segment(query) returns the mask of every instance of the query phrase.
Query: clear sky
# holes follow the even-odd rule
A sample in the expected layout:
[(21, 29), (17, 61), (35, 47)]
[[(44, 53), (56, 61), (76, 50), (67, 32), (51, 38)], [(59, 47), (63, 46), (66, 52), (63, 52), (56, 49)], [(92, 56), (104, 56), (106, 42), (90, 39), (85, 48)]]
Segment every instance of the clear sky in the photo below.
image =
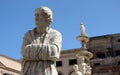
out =
[(62, 50), (72, 49), (75, 48), (79, 48), (81, 47), (79, 42), (76, 39), (76, 35), (77, 37), (80, 33), (80, 24), (81, 22), (85, 25), (86, 29), (86, 31), (89, 37), (99, 36), (103, 35), (110, 34), (120, 33), (120, 0), (0, 0), (0, 54), (2, 54), (10, 57), (16, 59), (20, 59), (21, 57), (21, 49), (22, 39), (24, 35), (25, 32), (35, 27), (34, 20), (34, 10), (38, 7), (42, 6), (46, 6), (50, 8), (53, 12), (53, 18), (54, 22), (51, 25), (52, 28), (56, 29), (62, 33), (63, 40), (62, 45)]

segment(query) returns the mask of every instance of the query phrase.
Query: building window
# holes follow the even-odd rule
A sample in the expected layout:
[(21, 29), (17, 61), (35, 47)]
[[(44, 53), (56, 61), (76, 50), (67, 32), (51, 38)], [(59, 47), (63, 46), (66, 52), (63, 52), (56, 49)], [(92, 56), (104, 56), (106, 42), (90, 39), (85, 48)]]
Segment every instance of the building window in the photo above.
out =
[(11, 74), (5, 73), (2, 74), (5, 75), (9, 75)]
[(57, 61), (56, 64), (57, 68), (58, 67), (62, 66), (62, 61)]
[(120, 50), (118, 50), (114, 53), (116, 53), (116, 56), (120, 56)]
[(94, 66), (100, 66), (100, 63), (94, 63)]
[(120, 42), (120, 39), (116, 40), (119, 42)]
[(77, 59), (70, 59), (69, 61), (69, 65), (72, 65), (77, 64)]
[(96, 57), (99, 58), (105, 58), (105, 53), (101, 52), (97, 53), (96, 52)]
[(58, 75), (62, 75), (62, 73), (58, 72)]
[(118, 61), (118, 65), (120, 65), (120, 61)]

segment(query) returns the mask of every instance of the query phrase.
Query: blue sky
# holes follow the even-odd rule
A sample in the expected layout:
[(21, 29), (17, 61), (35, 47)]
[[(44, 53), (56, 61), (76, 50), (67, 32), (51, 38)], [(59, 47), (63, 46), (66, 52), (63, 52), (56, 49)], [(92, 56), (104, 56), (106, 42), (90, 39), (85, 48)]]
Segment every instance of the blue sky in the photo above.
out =
[(76, 35), (77, 37), (80, 33), (80, 25), (81, 21), (85, 25), (87, 34), (89, 35), (89, 37), (99, 36), (103, 35), (110, 34), (120, 33), (120, 0), (0, 0), (0, 54), (2, 54), (10, 57), (16, 59), (20, 59), (21, 57), (21, 49), (22, 39), (24, 35), (25, 32), (35, 27), (34, 20), (34, 10), (38, 7), (42, 6), (46, 6), (50, 8), (53, 12), (53, 21), (54, 21), (51, 25), (52, 28), (56, 29), (62, 33), (63, 40), (62, 45), (62, 50), (72, 49), (75, 48), (79, 48), (81, 47), (79, 42), (76, 39)]

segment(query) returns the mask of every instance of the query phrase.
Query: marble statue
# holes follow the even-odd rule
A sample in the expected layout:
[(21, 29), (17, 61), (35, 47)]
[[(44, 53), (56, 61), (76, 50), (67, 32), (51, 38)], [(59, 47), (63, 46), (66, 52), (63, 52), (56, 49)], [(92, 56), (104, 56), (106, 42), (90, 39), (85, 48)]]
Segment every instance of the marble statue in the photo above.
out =
[(86, 31), (86, 30), (83, 24), (81, 22), (80, 26), (81, 34), (79, 35), (83, 36), (87, 36)]
[(44, 7), (37, 8), (35, 11), (35, 21), (36, 27), (31, 30), (27, 31), (25, 34), (23, 40), (22, 49), (21, 53), (22, 52), (23, 61), (22, 62), (22, 70), (21, 75), (58, 75), (55, 65), (55, 63), (59, 58), (61, 49), (61, 45), (62, 39), (61, 33), (56, 30), (51, 28), (50, 25), (52, 22), (52, 12), (48, 7), (42, 6)]
[(82, 74), (79, 70), (78, 65), (74, 65), (73, 67), (74, 71), (70, 74), (73, 75), (82, 75)]
[(92, 71), (92, 69), (89, 62), (91, 60), (88, 58), (86, 59), (87, 61), (86, 65), (87, 64), (86, 70), (86, 74), (84, 75), (91, 75)]
[(91, 69), (92, 69), (90, 65), (88, 63), (86, 67), (86, 71), (85, 75), (91, 75)]
[(86, 44), (87, 44), (88, 41), (89, 43), (89, 39), (86, 33), (86, 31), (85, 27), (81, 22), (80, 27), (81, 32), (79, 36), (77, 36), (77, 40), (80, 41), (81, 45), (82, 45), (81, 49), (83, 50), (87, 50)]
[(88, 64), (90, 63), (85, 63), (85, 58), (83, 57), (81, 57), (80, 60), (79, 68), (83, 75), (91, 75), (91, 69), (92, 69), (90, 65)]
[(87, 70), (87, 63), (86, 65), (84, 57), (81, 57), (80, 60), (79, 68), (83, 75), (85, 75)]

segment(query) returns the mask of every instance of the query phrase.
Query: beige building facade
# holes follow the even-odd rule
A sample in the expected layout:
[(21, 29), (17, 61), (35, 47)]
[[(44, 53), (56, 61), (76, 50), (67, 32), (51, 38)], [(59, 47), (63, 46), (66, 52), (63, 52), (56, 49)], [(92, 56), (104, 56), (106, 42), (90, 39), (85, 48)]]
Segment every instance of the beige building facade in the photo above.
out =
[(21, 63), (16, 60), (13, 59), (3, 55), (0, 55), (0, 75), (20, 75), (21, 69)]

